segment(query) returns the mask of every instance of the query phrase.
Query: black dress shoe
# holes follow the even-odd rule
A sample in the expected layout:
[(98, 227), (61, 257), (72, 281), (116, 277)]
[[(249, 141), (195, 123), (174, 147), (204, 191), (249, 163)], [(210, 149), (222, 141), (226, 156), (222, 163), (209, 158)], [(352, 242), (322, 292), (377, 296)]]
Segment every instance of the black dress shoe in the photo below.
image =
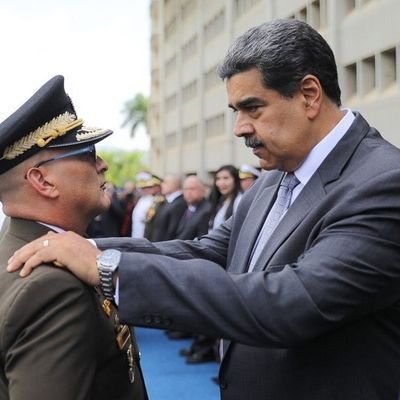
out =
[(186, 363), (189, 364), (196, 364), (208, 362), (216, 361), (216, 358), (214, 353), (212, 350), (205, 352), (195, 352), (187, 357), (186, 359)]
[(178, 331), (167, 331), (166, 334), (170, 340), (171, 339), (176, 340), (190, 338), (193, 336), (191, 333)]
[(186, 357), (187, 357), (193, 354), (194, 352), (194, 350), (190, 348), (189, 349), (187, 348), (183, 348), (179, 350), (179, 355)]

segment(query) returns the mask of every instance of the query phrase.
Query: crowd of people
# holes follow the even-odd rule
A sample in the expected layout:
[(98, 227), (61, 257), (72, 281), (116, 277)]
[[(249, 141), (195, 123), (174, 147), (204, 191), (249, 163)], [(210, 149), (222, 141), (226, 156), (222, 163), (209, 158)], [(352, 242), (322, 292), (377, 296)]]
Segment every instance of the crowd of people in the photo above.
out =
[(214, 173), (214, 181), (210, 184), (205, 182), (196, 175), (189, 175), (183, 178), (177, 174), (167, 174), (163, 179), (148, 171), (142, 171), (132, 180), (126, 181), (122, 187), (117, 187), (110, 182), (106, 183), (106, 192), (110, 198), (111, 204), (109, 210), (95, 217), (88, 226), (87, 235), (94, 238), (109, 237), (122, 237), (145, 238), (153, 242), (165, 241), (176, 239), (193, 239), (201, 236), (213, 230), (230, 217), (237, 208), (243, 192), (249, 188), (261, 174), (260, 169), (244, 163), (240, 168), (230, 165), (223, 165)]
[[(244, 191), (250, 187), (262, 173), (259, 168), (246, 164), (241, 165), (240, 168), (230, 164), (222, 166), (215, 172), (213, 182), (209, 184), (203, 181), (196, 175), (189, 175), (183, 178), (177, 174), (168, 174), (162, 178), (148, 171), (139, 172), (134, 180), (127, 181), (122, 187), (116, 187), (111, 183), (107, 183), (106, 192), (110, 198), (111, 206), (107, 211), (95, 217), (89, 225), (86, 233), (88, 237), (96, 238), (113, 237), (123, 237), (144, 238), (154, 242), (158, 242), (176, 239), (191, 240), (199, 238), (215, 229), (232, 216), (237, 208)], [(188, 338), (194, 338), (190, 348), (182, 348), (179, 353), (185, 357), (188, 364), (195, 364), (213, 361), (219, 361), (218, 338), (212, 338), (193, 332), (187, 332), (167, 330), (166, 335), (173, 340)]]

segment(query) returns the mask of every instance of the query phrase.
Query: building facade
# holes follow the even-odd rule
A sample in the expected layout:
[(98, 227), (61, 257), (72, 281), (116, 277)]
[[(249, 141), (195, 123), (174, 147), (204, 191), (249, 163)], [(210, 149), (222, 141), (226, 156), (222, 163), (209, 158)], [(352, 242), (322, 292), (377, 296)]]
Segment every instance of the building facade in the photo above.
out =
[(400, 88), (399, 84), (400, 60), (400, 1), (396, 0), (165, 0), (152, 0), (150, 13), (152, 29), (151, 44), (151, 87), (149, 117), (149, 133), (151, 138), (150, 161), (151, 168), (161, 176), (171, 172), (184, 174), (197, 173), (205, 180), (222, 164), (230, 163), (238, 166), (243, 163), (258, 165), (258, 161), (240, 140), (233, 135), (233, 115), (227, 104), (225, 85), (216, 75), (216, 68), (232, 41), (250, 27), (275, 18), (297, 18), (305, 21), (318, 30), (327, 40), (335, 53), (342, 92), (342, 102), (344, 106), (359, 111), (390, 141), (400, 147)]

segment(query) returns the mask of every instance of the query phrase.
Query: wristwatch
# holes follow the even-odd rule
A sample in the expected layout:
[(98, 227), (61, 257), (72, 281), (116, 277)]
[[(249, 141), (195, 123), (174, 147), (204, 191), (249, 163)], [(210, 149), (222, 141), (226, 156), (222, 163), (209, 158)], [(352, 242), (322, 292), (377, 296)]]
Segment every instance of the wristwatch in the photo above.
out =
[(117, 250), (113, 249), (107, 249), (98, 255), (96, 259), (97, 261), (97, 266), (100, 278), (100, 287), (105, 297), (109, 300), (114, 301), (114, 293), (113, 278), (113, 274), (118, 268), (121, 256), (121, 252)]

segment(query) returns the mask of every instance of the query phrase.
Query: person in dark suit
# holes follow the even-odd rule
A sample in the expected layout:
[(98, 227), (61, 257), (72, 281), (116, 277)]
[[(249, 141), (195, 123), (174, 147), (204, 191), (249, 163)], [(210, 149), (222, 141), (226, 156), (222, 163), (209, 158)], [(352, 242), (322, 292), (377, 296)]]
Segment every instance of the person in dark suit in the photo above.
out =
[[(187, 206), (183, 216), (179, 223), (176, 239), (191, 240), (199, 238), (207, 233), (209, 228), (209, 222), (211, 215), (211, 204), (206, 198), (206, 187), (199, 177), (192, 175), (186, 178), (183, 184), (183, 196)], [(185, 338), (195, 336), (189, 348), (184, 348), (178, 353), (185, 357), (188, 364), (195, 364), (212, 361), (216, 361), (216, 357), (214, 345), (215, 339), (199, 334), (188, 334), (187, 332), (173, 331), (167, 331), (168, 337), (174, 339)]]
[[(0, 196), (5, 212), (10, 218), (0, 241), (0, 398), (17, 400), (126, 399), (148, 399), (140, 369), (138, 347), (127, 326), (120, 325), (112, 302), (104, 297), (100, 291), (86, 285), (65, 270), (45, 265), (25, 280), (6, 272), (7, 260), (18, 247), (50, 231), (71, 230), (83, 235), (88, 224), (94, 216), (107, 210), (110, 205), (110, 198), (105, 192), (105, 173), (108, 165), (95, 153), (95, 144), (112, 134), (108, 129), (84, 128), (82, 120), (78, 118), (70, 99), (64, 92), (64, 77), (56, 76), (39, 89), (26, 103), (0, 125)], [(52, 246), (51, 241), (44, 241), (43, 246)]]
[(105, 192), (110, 198), (110, 205), (109, 209), (102, 213), (98, 215), (90, 222), (86, 231), (87, 236), (92, 238), (107, 237), (115, 237), (120, 236), (120, 230), (124, 215), (124, 208), (117, 194), (115, 186), (111, 182), (106, 182), (105, 188)]
[[(168, 174), (164, 179), (161, 185), (163, 194), (165, 198), (165, 202), (158, 207), (153, 219), (150, 223), (151, 230), (146, 228), (148, 234), (144, 236), (151, 241), (163, 241), (175, 239), (177, 238), (179, 228), (183, 228), (182, 220), (185, 213), (187, 220), (189, 212), (187, 209), (187, 204), (182, 194), (182, 186), (181, 179), (178, 175)], [(193, 336), (191, 333), (172, 330), (166, 330), (166, 335), (171, 339), (180, 339), (189, 338)]]
[[(223, 356), (219, 377), (222, 400), (265, 399), (294, 400), (393, 400), (398, 398), (400, 375), (400, 150), (389, 143), (357, 112), (342, 108), (335, 59), (332, 51), (322, 36), (306, 23), (296, 20), (275, 20), (250, 29), (233, 42), (217, 72), (226, 83), (229, 107), (235, 112), (234, 132), (259, 159), (261, 168), (271, 171), (262, 176), (244, 194), (234, 215), (213, 232), (197, 241), (177, 241), (154, 244), (148, 242), (119, 239), (99, 239), (97, 248), (73, 233), (47, 235), (19, 250), (10, 261), (9, 269), (13, 270), (26, 263), (20, 272), (25, 277), (38, 262), (57, 258), (78, 276), (93, 285), (99, 284), (99, 273), (94, 259), (108, 248), (120, 249), (123, 254), (113, 278), (119, 285), (120, 315), (122, 321), (147, 326), (197, 331), (223, 338)], [(44, 248), (41, 243), (45, 237), (56, 242), (54, 247)]]
[(206, 198), (206, 188), (203, 182), (196, 175), (191, 175), (184, 180), (183, 187), (183, 197), (187, 206), (179, 222), (175, 239), (191, 240), (205, 235), (208, 231), (208, 226), (211, 213), (211, 204)]
[(157, 204), (157, 200), (154, 201), (156, 203), (154, 216), (146, 223), (145, 232), (145, 237), (151, 241), (162, 241), (171, 240), (176, 238), (178, 225), (181, 218), (186, 208), (186, 204), (182, 195), (182, 188), (181, 179), (179, 176), (172, 174), (167, 174), (161, 183), (161, 193), (165, 200), (161, 204)]

